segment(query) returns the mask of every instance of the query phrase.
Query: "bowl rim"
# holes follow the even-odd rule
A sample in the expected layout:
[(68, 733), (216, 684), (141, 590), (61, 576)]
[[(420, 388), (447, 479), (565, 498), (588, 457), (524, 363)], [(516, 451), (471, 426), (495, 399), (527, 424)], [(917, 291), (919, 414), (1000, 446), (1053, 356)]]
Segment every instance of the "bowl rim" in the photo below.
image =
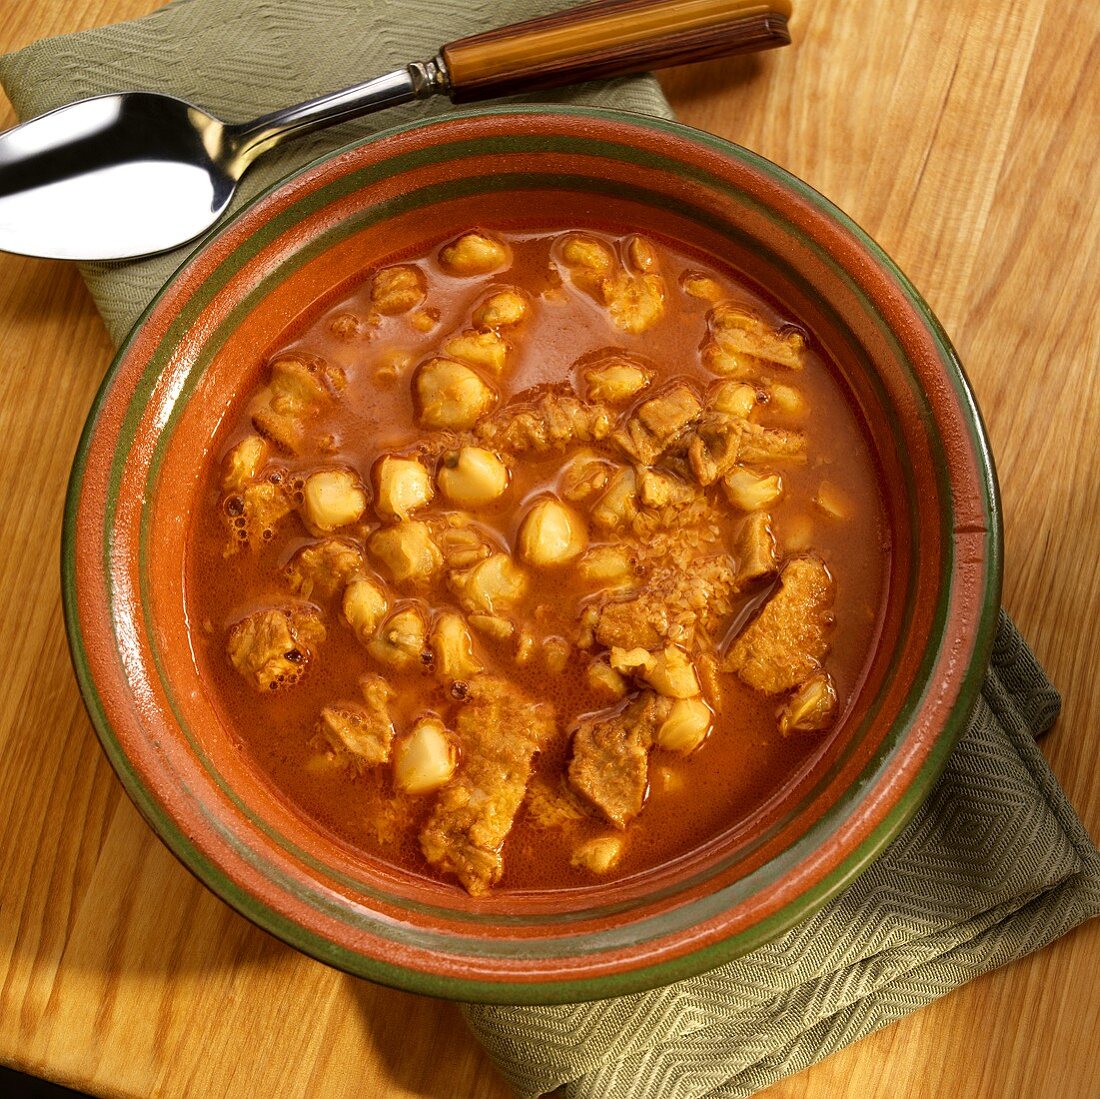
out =
[[(65, 498), (60, 560), (63, 610), (71, 660), (85, 706), (102, 747), (128, 795), (157, 836), (196, 878), (247, 919), (304, 953), (346, 972), (405, 990), (458, 1000), (501, 1003), (565, 1003), (638, 992), (703, 972), (745, 954), (808, 918), (858, 877), (902, 831), (929, 794), (967, 724), (985, 678), (997, 626), (1003, 571), (1003, 522), (996, 474), (984, 422), (955, 349), (931, 308), (892, 259), (858, 224), (818, 191), (781, 166), (737, 144), (673, 120), (616, 109), (545, 104), (508, 104), (452, 111), (435, 118), (389, 127), (315, 158), (265, 188), (207, 234), (190, 250), (139, 316), (113, 358), (89, 410), (74, 457)], [(975, 484), (990, 522), (985, 541), (987, 554), (970, 663), (960, 680), (957, 699), (920, 766), (883, 820), (835, 867), (787, 905), (735, 935), (697, 948), (679, 958), (648, 960), (637, 967), (591, 977), (523, 984), (433, 973), (396, 965), (342, 948), (274, 910), (265, 901), (230, 882), (187, 837), (128, 758), (109, 719), (91, 671), (78, 607), (76, 542), (78, 517), (88, 455), (119, 370), (151, 314), (201, 253), (252, 210), (288, 184), (351, 151), (415, 131), (426, 131), (462, 120), (499, 116), (568, 116), (656, 130), (744, 164), (807, 202), (817, 215), (844, 228), (892, 280), (927, 326), (959, 409), (976, 467)]]

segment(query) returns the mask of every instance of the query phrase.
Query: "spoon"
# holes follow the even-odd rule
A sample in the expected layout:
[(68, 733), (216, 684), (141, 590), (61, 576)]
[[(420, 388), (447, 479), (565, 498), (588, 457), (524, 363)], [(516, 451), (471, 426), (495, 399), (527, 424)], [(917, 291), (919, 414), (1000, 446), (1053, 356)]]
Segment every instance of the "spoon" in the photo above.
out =
[(461, 103), (789, 44), (790, 0), (599, 0), (559, 13), (457, 40), (443, 47), (433, 60), (412, 63), (388, 74), (240, 124), (229, 124), (193, 105), (169, 95), (140, 91), (94, 97), (63, 106), (0, 134), (0, 250), (41, 257), (80, 260), (114, 260), (154, 254), (190, 241), (214, 224), (227, 207), (244, 172), (256, 158), (285, 140), (395, 105), (440, 94)]

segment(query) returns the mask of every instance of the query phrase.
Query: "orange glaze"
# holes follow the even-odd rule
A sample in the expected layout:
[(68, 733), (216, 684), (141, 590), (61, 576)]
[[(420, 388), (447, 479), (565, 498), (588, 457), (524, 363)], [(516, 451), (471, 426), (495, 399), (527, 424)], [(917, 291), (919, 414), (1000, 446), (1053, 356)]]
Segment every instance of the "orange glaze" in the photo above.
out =
[[(346, 317), (369, 318), (369, 270), (354, 290), (316, 304), (311, 321), (272, 351), (304, 351), (344, 368), (348, 384), (339, 399), (310, 421), (311, 434), (332, 436), (335, 454), (306, 453), (279, 461), (293, 473), (332, 463), (354, 466), (368, 485), (373, 462), (384, 453), (414, 453), (419, 437), (408, 367), (398, 377), (379, 381), (376, 370), (394, 352), (407, 352), (412, 365), (434, 354), (443, 335), (470, 327), (470, 313), (491, 287), (517, 286), (528, 293), (532, 307), (521, 329), (507, 334), (515, 349), (499, 382), (501, 405), (533, 384), (572, 381), (581, 396), (585, 388), (575, 364), (589, 354), (612, 347), (643, 357), (658, 374), (643, 398), (674, 378), (690, 379), (701, 393), (715, 380), (699, 357), (709, 304), (683, 293), (677, 279), (685, 270), (707, 274), (776, 323), (798, 323), (715, 263), (662, 241), (655, 242), (667, 286), (665, 319), (653, 330), (634, 336), (611, 327), (603, 307), (557, 275), (552, 262), (557, 234), (507, 235), (513, 259), (508, 269), (487, 277), (461, 278), (444, 274), (433, 248), (424, 257), (399, 259), (419, 266), (428, 280), (424, 307), (438, 312), (438, 324), (424, 334), (404, 314), (353, 327)], [(301, 812), (354, 847), (415, 873), (435, 876), (418, 849), (417, 832), (433, 798), (406, 799), (396, 819), (388, 766), (356, 774), (346, 769), (317, 767), (316, 725), (322, 705), (360, 698), (358, 680), (367, 671), (381, 671), (397, 690), (393, 713), (398, 734), (427, 710), (447, 716), (455, 701), (428, 669), (398, 674), (374, 664), (339, 616), (339, 596), (324, 608), (328, 636), (299, 686), (262, 696), (234, 671), (225, 653), (226, 629), (250, 610), (290, 598), (279, 570), (311, 536), (292, 514), (260, 551), (224, 556), (227, 536), (221, 511), (220, 464), (233, 445), (251, 431), (248, 392), (227, 417), (205, 473), (208, 492), (191, 530), (186, 596), (199, 664), (242, 751)], [(803, 372), (772, 371), (772, 379), (797, 387), (807, 400), (810, 414), (794, 420), (767, 408), (758, 419), (768, 426), (801, 428), (807, 435), (809, 461), (782, 467), (785, 495), (772, 512), (779, 545), (810, 516), (813, 549), (824, 558), (837, 583), (836, 625), (827, 664), (844, 707), (859, 681), (877, 630), (889, 553), (881, 494), (872, 454), (841, 383), (810, 336)], [(781, 789), (821, 749), (822, 735), (779, 736), (775, 719), (778, 701), (758, 694), (723, 674), (724, 702), (704, 745), (687, 757), (655, 749), (650, 758), (650, 789), (644, 810), (628, 828), (624, 856), (607, 878), (624, 877), (667, 862), (742, 821)], [(549, 676), (538, 662), (516, 668), (509, 643), (494, 642), (475, 632), (475, 642), (486, 665), (557, 708), (559, 737), (536, 760), (536, 774), (561, 775), (577, 716), (609, 705), (592, 695), (582, 672), (589, 656), (574, 650), (565, 674)], [(522, 809), (505, 846), (505, 873), (497, 890), (578, 886), (594, 881), (592, 874), (569, 863), (576, 839), (607, 834), (611, 827), (596, 818), (582, 822), (566, 844), (525, 818)], [(554, 487), (570, 453), (520, 456), (506, 496), (476, 515), (512, 548), (525, 500)], [(576, 598), (595, 589), (570, 579), (569, 570), (531, 571), (530, 607), (544, 605), (537, 632), (573, 636)], [(812, 501), (822, 481), (829, 481), (852, 506), (846, 521), (827, 520)], [(441, 582), (428, 598), (433, 608), (456, 605)], [(744, 597), (746, 615), (761, 596), (756, 588)], [(333, 328), (357, 327), (358, 335), (342, 338)], [(612, 443), (595, 446), (621, 459)], [(743, 518), (730, 511), (730, 530)]]

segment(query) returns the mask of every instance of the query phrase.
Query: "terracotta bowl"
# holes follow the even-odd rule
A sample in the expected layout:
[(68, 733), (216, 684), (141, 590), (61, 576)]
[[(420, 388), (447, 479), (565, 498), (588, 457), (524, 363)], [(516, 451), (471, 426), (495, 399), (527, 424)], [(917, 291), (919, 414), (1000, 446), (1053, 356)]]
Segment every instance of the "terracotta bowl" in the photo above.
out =
[[(978, 411), (952, 348), (927, 306), (883, 252), (843, 214), (799, 180), (744, 149), (678, 125), (610, 111), (516, 109), (478, 112), (388, 133), (313, 164), (254, 202), (186, 262), (148, 309), (114, 362), (88, 420), (74, 467), (65, 518), (63, 561), (66, 619), (77, 677), (103, 747), (131, 797), (165, 843), (209, 887), (251, 920), (308, 954), (360, 976), (420, 992), (478, 1002), (562, 1002), (636, 991), (697, 973), (756, 947), (810, 914), (859, 874), (904, 826), (929, 791), (966, 722), (987, 666), (1000, 598), (1000, 530), (994, 473)], [(181, 587), (189, 518), (199, 501), (202, 460), (234, 395), (253, 383), (262, 355), (319, 298), (393, 253), (433, 244), (469, 224), (510, 229), (583, 227), (649, 231), (716, 255), (786, 304), (831, 352), (865, 424), (881, 467), (895, 549), (881, 634), (854, 707), (822, 756), (749, 821), (656, 872), (587, 889), (471, 898), (457, 888), (406, 873), (336, 844), (284, 801), (246, 762), (218, 718), (190, 651)]]

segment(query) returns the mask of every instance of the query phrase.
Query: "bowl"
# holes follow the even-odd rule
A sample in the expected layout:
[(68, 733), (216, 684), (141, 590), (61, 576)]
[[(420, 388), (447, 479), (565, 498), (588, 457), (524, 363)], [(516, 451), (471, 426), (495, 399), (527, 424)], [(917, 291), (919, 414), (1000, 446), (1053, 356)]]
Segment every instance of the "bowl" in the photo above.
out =
[[(863, 871), (908, 821), (932, 787), (967, 720), (987, 667), (999, 603), (1001, 548), (994, 470), (979, 414), (955, 354), (929, 308), (887, 256), (846, 216), (801, 181), (749, 151), (674, 123), (604, 110), (500, 108), (386, 132), (310, 165), (253, 202), (192, 254), (146, 310), (115, 359), (87, 421), (74, 464), (62, 536), (65, 615), (76, 675), (102, 745), (131, 798), (163, 841), (202, 881), (242, 914), (291, 945), (351, 973), (410, 990), (472, 1002), (564, 1003), (633, 992), (695, 974), (753, 949), (809, 915)], [(795, 777), (747, 822), (654, 872), (588, 888), (470, 898), (458, 888), (401, 871), (342, 846), (294, 810), (251, 767), (217, 717), (190, 650), (182, 590), (188, 519), (199, 497), (201, 460), (235, 394), (250, 384), (263, 352), (317, 300), (381, 259), (473, 224), (510, 229), (587, 226), (648, 231), (715, 255), (786, 304), (829, 350), (867, 431), (880, 468), (893, 544), (888, 597), (865, 678), (842, 726), (813, 765)]]

